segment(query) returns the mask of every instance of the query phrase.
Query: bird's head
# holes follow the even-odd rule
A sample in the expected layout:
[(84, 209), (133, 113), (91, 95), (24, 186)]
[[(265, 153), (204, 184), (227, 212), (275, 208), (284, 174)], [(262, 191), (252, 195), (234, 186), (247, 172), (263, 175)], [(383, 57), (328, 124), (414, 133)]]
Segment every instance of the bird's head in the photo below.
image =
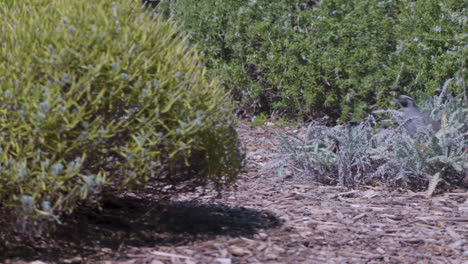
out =
[(404, 95), (400, 95), (396, 100), (403, 108), (416, 108), (417, 106), (415, 101), (412, 97)]

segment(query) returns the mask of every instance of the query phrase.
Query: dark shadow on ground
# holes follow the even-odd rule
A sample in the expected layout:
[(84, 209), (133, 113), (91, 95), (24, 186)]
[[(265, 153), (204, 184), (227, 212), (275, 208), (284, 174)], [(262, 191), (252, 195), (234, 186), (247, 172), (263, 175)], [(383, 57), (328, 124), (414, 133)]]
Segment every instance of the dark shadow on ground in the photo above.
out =
[(116, 198), (103, 202), (101, 210), (84, 206), (77, 208), (73, 214), (64, 219), (67, 224), (58, 227), (47, 240), (39, 239), (34, 243), (23, 244), (8, 249), (6, 254), (0, 254), (0, 262), (5, 259), (18, 258), (25, 260), (40, 259), (44, 261), (53, 261), (79, 255), (83, 257), (94, 255), (103, 248), (109, 248), (115, 251), (124, 246), (145, 247), (166, 246), (175, 245), (180, 246), (196, 240), (207, 240), (216, 236), (252, 236), (260, 229), (276, 228), (283, 222), (271, 213), (238, 207), (232, 207), (220, 204), (203, 204), (196, 202), (156, 202), (143, 199), (125, 197), (127, 198)]

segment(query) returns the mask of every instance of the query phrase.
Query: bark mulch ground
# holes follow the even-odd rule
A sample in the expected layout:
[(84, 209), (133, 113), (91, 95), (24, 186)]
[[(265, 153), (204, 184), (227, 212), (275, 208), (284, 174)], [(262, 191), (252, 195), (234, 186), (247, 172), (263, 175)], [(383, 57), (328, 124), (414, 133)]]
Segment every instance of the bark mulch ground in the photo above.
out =
[(102, 211), (97, 212), (89, 208), (81, 208), (74, 214), (72, 223), (57, 230), (54, 239), (45, 241), (38, 239), (36, 244), (15, 246), (0, 254), (0, 263), (48, 263), (151, 264), (172, 263), (176, 264), (211, 263), (225, 264), (234, 263), (468, 263), (468, 192), (461, 190), (455, 190), (429, 198), (422, 194), (409, 191), (398, 191), (390, 192), (381, 188), (369, 186), (356, 189), (320, 185), (312, 182), (298, 182), (291, 179), (280, 179), (273, 172), (262, 170), (263, 166), (271, 160), (275, 152), (274, 134), (269, 129), (241, 124), (238, 129), (241, 138), (247, 150), (247, 169), (233, 188), (223, 191), (220, 198), (215, 191), (208, 191), (181, 195), (170, 201), (158, 202), (148, 197), (129, 194), (111, 202), (104, 203)]

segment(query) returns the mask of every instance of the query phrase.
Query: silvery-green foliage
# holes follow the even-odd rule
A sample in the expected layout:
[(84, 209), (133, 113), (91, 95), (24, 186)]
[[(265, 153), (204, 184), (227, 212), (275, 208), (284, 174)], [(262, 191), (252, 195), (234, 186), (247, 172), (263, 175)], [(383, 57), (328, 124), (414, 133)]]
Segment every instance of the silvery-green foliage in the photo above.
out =
[(311, 176), (315, 180), (325, 183), (352, 186), (365, 183), (380, 183), (388, 186), (420, 189), (425, 188), (433, 176), (438, 173), (447, 184), (468, 188), (467, 179), (468, 164), (467, 153), (467, 135), (466, 118), (468, 110), (463, 95), (452, 97), (445, 95), (445, 87), (440, 95), (425, 101), (421, 106), (422, 110), (436, 120), (441, 120), (441, 130), (424, 129), (417, 137), (410, 137), (402, 126), (407, 122), (397, 110), (378, 111), (377, 113), (386, 113), (391, 118), (384, 120), (376, 121), (373, 116), (369, 116), (366, 120), (355, 126), (347, 126), (343, 125), (328, 127), (317, 121), (310, 124), (305, 134), (300, 137), (296, 137), (279, 134), (283, 144), (281, 148), (282, 154), (282, 166), (286, 166), (287, 162), (297, 170), (303, 171), (302, 176)]
[(405, 134), (401, 134), (395, 133), (396, 134), (390, 135), (392, 143), (385, 146), (385, 150), (379, 154), (383, 161), (383, 163), (372, 174), (388, 185), (396, 185), (404, 187), (407, 187), (410, 181), (410, 177), (417, 179), (423, 179), (424, 183), (431, 175), (426, 171), (427, 163), (426, 165), (427, 154), (420, 148), (415, 146), (422, 143), (424, 137), (419, 137), (415, 139)]
[[(367, 181), (372, 175), (369, 173), (372, 168), (374, 163), (373, 156), (380, 147), (377, 141), (378, 137), (373, 136), (372, 126), (374, 122), (372, 116), (357, 126), (347, 126), (339, 125), (332, 127), (327, 127), (320, 121), (315, 121), (310, 124), (303, 138), (290, 136), (278, 132), (278, 134), (283, 143), (280, 148), (282, 151), (282, 161), (289, 159), (292, 161), (294, 167), (303, 172), (302, 176), (311, 176), (316, 180), (322, 182), (351, 186)], [(275, 164), (280, 164), (277, 160)]]
[(387, 111), (390, 115), (391, 119), (399, 125), (395, 133), (389, 137), (391, 144), (386, 148), (393, 150), (380, 154), (386, 160), (377, 170), (375, 174), (386, 179), (394, 183), (398, 182), (405, 185), (411, 182), (414, 185), (420, 186), (432, 178), (436, 173), (440, 173), (443, 179), (452, 184), (466, 187), (467, 155), (466, 156), (467, 149), (466, 145), (467, 141), (467, 115), (468, 109), (466, 103), (466, 95), (463, 93), (454, 97), (447, 93), (447, 89), (450, 84), (455, 85), (463, 85), (463, 82), (454, 82), (453, 84), (454, 79), (447, 79), (444, 84), (439, 95), (432, 97), (422, 94), (419, 96), (423, 99), (420, 105), (421, 111), (425, 113), (442, 124), (439, 131), (434, 131), (429, 127), (419, 134), (418, 138), (411, 138), (405, 135), (405, 131), (399, 130), (406, 121), (395, 111)]
[(266, 170), (274, 169), (277, 173), (280, 178), (283, 179), (285, 175), (284, 174), (284, 169), (288, 164), (290, 160), (294, 162), (294, 164), (300, 167), (304, 165), (305, 157), (301, 154), (305, 154), (305, 152), (300, 150), (302, 143), (301, 139), (297, 137), (293, 136), (289, 136), (279, 131), (275, 131), (277, 137), (281, 140), (283, 144), (279, 145), (281, 152), (277, 157), (270, 162), (265, 165), (263, 169)]
[(339, 145), (336, 152), (338, 156), (338, 161), (337, 165), (338, 169), (338, 183), (341, 185), (354, 185), (359, 184), (366, 180), (372, 167), (372, 161), (371, 157), (374, 151), (372, 150), (378, 145), (372, 134), (372, 128), (369, 121), (365, 121), (354, 127), (348, 126), (341, 130), (337, 130), (335, 138)]
[[(466, 119), (467, 108), (464, 106), (452, 112), (444, 111), (442, 118), (442, 128), (437, 132), (427, 131), (416, 138), (412, 138), (403, 134), (395, 133), (392, 137), (392, 144), (387, 146), (388, 150), (381, 154), (385, 162), (376, 170), (375, 175), (384, 178), (389, 183), (400, 185), (406, 185), (410, 183), (419, 187), (430, 180), (432, 176), (439, 172), (448, 183), (461, 186), (465, 185), (464, 181), (467, 176), (465, 171), (468, 171), (467, 160), (467, 132), (465, 123), (460, 123), (460, 118)], [(452, 102), (447, 105), (456, 105), (456, 103)], [(457, 97), (451, 100), (460, 101)]]
[(453, 82), (455, 86), (463, 86), (464, 82), (455, 82), (453, 78), (446, 81), (439, 95), (432, 98), (430, 96), (421, 93), (420, 96), (424, 103), (421, 107), (421, 110), (429, 115), (436, 120), (441, 120), (443, 115), (446, 114), (449, 119), (448, 122), (448, 126), (457, 130), (457, 133), (467, 131), (467, 123), (466, 114), (467, 109), (466, 100), (466, 94), (462, 93), (454, 97), (446, 92), (449, 85)]
[(87, 197), (88, 193), (95, 194), (99, 193), (104, 185), (105, 184), (105, 180), (102, 176), (98, 175), (90, 175), (83, 178), (83, 183), (84, 183), (81, 188), (81, 190), (82, 196)]
[(33, 197), (29, 195), (24, 195), (20, 197), (20, 201), (22, 206), (23, 211), (27, 213), (33, 213), (34, 209), (36, 208)]
[[(288, 166), (292, 166), (298, 170), (302, 171), (302, 175), (314, 177), (318, 177), (322, 175), (326, 175), (329, 171), (333, 169), (336, 162), (336, 155), (331, 151), (324, 147), (328, 141), (324, 134), (328, 131), (328, 128), (319, 121), (313, 121), (309, 126), (305, 136), (288, 135), (279, 131), (274, 131), (282, 143), (278, 146), (281, 153), (280, 153), (277, 158), (267, 164), (263, 169), (276, 169), (277, 173), (280, 178), (284, 178), (284, 168)], [(322, 182), (324, 179), (315, 179)], [(309, 131), (310, 127), (315, 129)]]

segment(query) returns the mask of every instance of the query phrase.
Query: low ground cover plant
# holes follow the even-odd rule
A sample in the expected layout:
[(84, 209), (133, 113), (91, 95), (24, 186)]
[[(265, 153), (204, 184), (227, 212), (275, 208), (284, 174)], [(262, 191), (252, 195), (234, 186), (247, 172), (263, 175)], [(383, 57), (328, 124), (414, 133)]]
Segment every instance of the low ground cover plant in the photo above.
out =
[[(434, 0), (415, 1), (405, 0), (401, 1), (365, 0), (354, 1), (338, 0), (313, 1), (307, 0), (221, 0), (217, 1), (205, 0), (162, 0), (158, 7), (160, 12), (178, 22), (184, 31), (189, 32), (191, 41), (204, 51), (211, 75), (220, 76), (226, 89), (247, 109), (254, 112), (278, 112), (292, 116), (300, 116), (307, 119), (327, 115), (335, 119), (358, 121), (373, 110), (387, 107), (392, 97), (391, 90), (414, 96), (418, 90), (432, 96), (445, 80), (455, 76), (458, 83), (466, 79), (466, 61), (466, 4), (461, 0), (438, 1)], [(450, 86), (451, 92), (460, 93), (464, 89), (459, 86)]]
[(294, 176), (329, 184), (352, 186), (357, 186), (365, 184), (382, 184), (390, 188), (410, 188), (416, 190), (428, 189), (431, 194), (439, 182), (459, 188), (468, 188), (468, 148), (467, 143), (468, 132), (466, 123), (468, 112), (466, 98), (462, 95), (452, 98), (444, 93), (433, 98), (426, 99), (421, 109), (433, 118), (441, 121), (441, 127), (437, 132), (430, 128), (424, 129), (416, 136), (411, 136), (404, 128), (405, 123), (409, 121), (403, 118), (400, 111), (393, 110), (379, 111), (375, 115), (387, 114), (388, 119), (381, 119), (377, 121), (374, 116), (370, 116), (364, 121), (354, 126), (350, 125), (324, 126), (323, 122), (317, 121), (311, 123), (303, 135), (299, 136), (290, 136), (278, 132), (278, 137), (283, 141), (279, 147), (282, 151), (278, 159), (269, 164), (267, 168), (275, 168), (280, 176), (284, 176), (284, 168), (291, 167), (297, 172)]
[(0, 231), (21, 231), (30, 222), (42, 219), (54, 219), (58, 221), (61, 214), (70, 212), (82, 201), (99, 198), (106, 185), (122, 190), (129, 188), (150, 191), (158, 196), (175, 193), (212, 183), (220, 187), (235, 180), (242, 166), (243, 157), (233, 125), (231, 106), (225, 92), (218, 83), (207, 77), (200, 57), (173, 24), (142, 10), (141, 6), (125, 0), (57, 1), (36, 0), (32, 1), (3, 1), (0, 7), (0, 118), (0, 217), (11, 220), (13, 227), (2, 225)]

